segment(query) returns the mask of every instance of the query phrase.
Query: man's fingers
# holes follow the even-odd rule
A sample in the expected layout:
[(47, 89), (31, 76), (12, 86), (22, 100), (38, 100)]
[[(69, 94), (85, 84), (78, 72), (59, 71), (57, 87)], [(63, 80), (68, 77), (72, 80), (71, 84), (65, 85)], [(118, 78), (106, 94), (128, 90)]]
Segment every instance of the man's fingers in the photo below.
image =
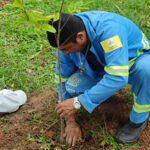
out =
[(68, 140), (68, 144), (71, 145), (73, 140), (73, 137), (71, 136), (69, 136)]
[(63, 106), (61, 105), (62, 103), (61, 101), (60, 103), (56, 105), (55, 111), (57, 112), (57, 110), (58, 110)]
[(60, 118), (66, 117), (65, 116), (66, 112), (65, 111), (60, 114)]
[(72, 142), (72, 146), (76, 146), (75, 145), (77, 139), (77, 136), (74, 136)]
[(73, 113), (74, 115), (74, 112), (72, 111), (61, 109), (63, 110), (59, 110), (58, 113), (59, 114), (61, 118), (66, 117), (66, 120), (68, 120)]
[(59, 106), (59, 104), (57, 104), (55, 108), (55, 111), (57, 111)]
[(70, 136), (67, 132), (66, 139), (66, 143), (69, 144), (69, 138)]
[(58, 108), (54, 110), (59, 114), (63, 112), (63, 108), (62, 107), (58, 107)]
[(60, 118), (66, 117), (67, 119), (69, 115), (70, 117), (69, 111), (61, 109), (60, 111), (59, 109), (57, 113), (60, 115)]
[(58, 111), (57, 109), (57, 114), (59, 114), (59, 116), (62, 112), (63, 114), (63, 109), (59, 109)]

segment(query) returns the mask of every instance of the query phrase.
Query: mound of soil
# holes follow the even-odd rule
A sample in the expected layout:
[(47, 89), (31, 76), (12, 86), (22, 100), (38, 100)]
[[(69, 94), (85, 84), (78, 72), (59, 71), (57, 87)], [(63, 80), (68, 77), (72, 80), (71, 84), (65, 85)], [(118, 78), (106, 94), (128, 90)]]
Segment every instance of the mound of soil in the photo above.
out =
[[(23, 106), (15, 113), (2, 115), (0, 118), (0, 150), (37, 150), (42, 149), (51, 150), (55, 149), (64, 150), (70, 149), (71, 150), (97, 150), (104, 149), (111, 150), (112, 148), (110, 145), (106, 144), (102, 148), (100, 145), (104, 138), (104, 136), (115, 136), (117, 130), (128, 118), (129, 113), (131, 109), (131, 104), (126, 102), (127, 97), (124, 91), (125, 90), (121, 90), (100, 106), (91, 114), (88, 114), (85, 110), (81, 110), (81, 111), (77, 113), (77, 120), (82, 129), (83, 136), (83, 140), (75, 145), (77, 146), (71, 148), (66, 145), (59, 143), (60, 129), (60, 122), (58, 117), (54, 111), (57, 99), (58, 99), (56, 93), (51, 91), (46, 91), (42, 93), (33, 93), (28, 95), (28, 102)], [(138, 143), (143, 146), (139, 148), (121, 148), (124, 149), (136, 150), (139, 149), (150, 149), (150, 126), (149, 123), (139, 140)], [(150, 124), (150, 118), (149, 121)]]

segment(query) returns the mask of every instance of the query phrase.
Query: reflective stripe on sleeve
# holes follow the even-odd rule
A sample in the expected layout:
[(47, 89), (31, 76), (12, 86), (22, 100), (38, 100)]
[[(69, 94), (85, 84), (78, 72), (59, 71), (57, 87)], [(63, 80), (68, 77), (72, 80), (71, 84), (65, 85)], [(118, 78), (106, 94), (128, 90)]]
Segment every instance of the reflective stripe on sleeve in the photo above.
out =
[[(55, 83), (59, 84), (59, 75), (56, 75), (55, 73)], [(68, 79), (69, 78), (61, 78), (61, 82), (66, 82)]]
[(143, 48), (137, 50), (137, 57), (133, 58), (134, 59), (129, 60), (129, 67), (130, 69), (133, 65), (136, 58), (144, 53), (143, 50), (149, 50), (150, 48), (149, 42), (146, 40), (146, 35), (145, 37), (144, 33), (142, 33), (142, 38), (141, 43), (143, 44)]
[(129, 74), (128, 69), (129, 71), (129, 66), (112, 66), (108, 67), (105, 67), (104, 70), (109, 74), (116, 76), (128, 76)]

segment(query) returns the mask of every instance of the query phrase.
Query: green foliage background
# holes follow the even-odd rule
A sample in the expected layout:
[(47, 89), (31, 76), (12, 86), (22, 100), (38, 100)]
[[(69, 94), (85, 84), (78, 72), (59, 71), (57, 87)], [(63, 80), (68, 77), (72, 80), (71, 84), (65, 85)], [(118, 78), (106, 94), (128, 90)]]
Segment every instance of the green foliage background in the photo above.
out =
[[(43, 34), (42, 38), (39, 40), (34, 30), (33, 26), (27, 23), (21, 14), (21, 10), (14, 8), (9, 4), (3, 8), (0, 8), (0, 89), (6, 88), (15, 89), (22, 89), (28, 92), (38, 91), (42, 91), (49, 88), (55, 87), (54, 79), (55, 67), (55, 49), (49, 46), (45, 35)], [(78, 6), (83, 6), (80, 8), (84, 8), (87, 12), (86, 6), (91, 10), (99, 10), (106, 11), (115, 12), (127, 17), (136, 23), (142, 30), (146, 34), (149, 39), (150, 37), (150, 12), (149, 14), (150, 6), (150, 0), (89, 0), (91, 1), (83, 0), (78, 1), (76, 0), (65, 0), (65, 3), (63, 12), (69, 12), (72, 10), (76, 10), (76, 12), (80, 12), (77, 10)], [(25, 0), (24, 2), (26, 10), (36, 10), (44, 12), (45, 15), (53, 14), (58, 12), (60, 7), (61, 1), (59, 0)], [(39, 51), (41, 54), (37, 55)], [(44, 46), (41, 48), (41, 44)]]

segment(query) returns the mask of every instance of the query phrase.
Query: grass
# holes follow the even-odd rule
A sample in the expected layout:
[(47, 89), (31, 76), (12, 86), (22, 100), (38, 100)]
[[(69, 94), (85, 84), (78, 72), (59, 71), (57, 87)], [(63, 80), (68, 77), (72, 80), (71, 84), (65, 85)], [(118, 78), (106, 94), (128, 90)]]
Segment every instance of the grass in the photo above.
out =
[[(42, 40), (39, 40), (34, 31), (34, 28), (26, 23), (23, 18), (20, 14), (20, 10), (17, 10), (10, 5), (8, 5), (0, 9), (0, 62), (0, 87), (3, 88), (18, 89), (22, 89), (29, 93), (35, 91), (43, 91), (54, 86), (55, 59), (55, 50), (50, 47), (45, 35), (43, 35)], [(115, 12), (125, 16), (129, 18), (135, 22), (146, 34), (149, 37), (148, 33), (150, 33), (150, 22), (148, 18), (150, 17), (149, 8), (150, 0), (115, 0), (95, 0), (91, 0), (89, 5), (86, 6), (91, 10), (98, 10)], [(27, 10), (33, 9), (35, 10), (42, 11), (46, 15), (58, 12), (60, 4), (60, 1), (56, 0), (54, 4), (52, 0), (25, 0), (25, 6)], [(86, 0), (77, 1), (73, 0), (71, 1), (65, 1), (64, 12), (68, 12), (66, 5), (71, 2), (75, 8), (77, 5), (87, 3)], [(40, 50), (41, 45), (43, 46), (41, 55), (35, 56)]]

